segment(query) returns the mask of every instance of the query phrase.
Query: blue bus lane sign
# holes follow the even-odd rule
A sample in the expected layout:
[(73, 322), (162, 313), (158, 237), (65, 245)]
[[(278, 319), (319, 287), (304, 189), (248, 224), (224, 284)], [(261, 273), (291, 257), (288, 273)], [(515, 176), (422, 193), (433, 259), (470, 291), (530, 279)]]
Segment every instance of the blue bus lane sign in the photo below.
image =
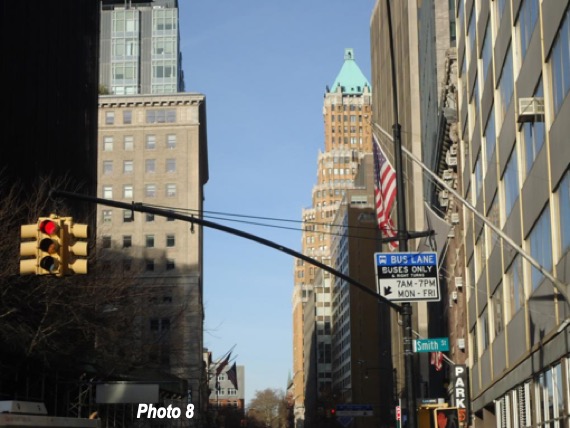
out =
[(440, 301), (441, 297), (440, 293), (437, 256), (435, 252), (407, 252), (403, 253), (374, 253), (377, 284), (377, 291), (380, 295), (388, 300), (396, 302), (415, 302), (424, 301), (431, 302)]

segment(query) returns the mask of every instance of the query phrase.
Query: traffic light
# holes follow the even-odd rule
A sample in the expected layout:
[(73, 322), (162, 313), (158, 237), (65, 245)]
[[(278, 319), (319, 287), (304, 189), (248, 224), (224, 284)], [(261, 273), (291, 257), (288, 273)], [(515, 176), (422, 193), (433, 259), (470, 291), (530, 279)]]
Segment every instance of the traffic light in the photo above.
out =
[(68, 274), (87, 274), (87, 266), (88, 244), (86, 240), (88, 236), (88, 226), (84, 224), (75, 224), (72, 217), (61, 217), (53, 214), (48, 217), (40, 217), (36, 224), (21, 225), (20, 266), (20, 274), (52, 275), (61, 276)]
[(446, 407), (442, 408), (438, 408), (434, 409), (434, 424), (435, 428), (456, 428), (459, 426), (458, 421), (458, 408), (454, 407)]
[(64, 237), (64, 244), (62, 250), (64, 262), (64, 270), (66, 274), (86, 274), (88, 269), (87, 257), (88, 255), (88, 244), (87, 240), (88, 236), (88, 225), (84, 224), (75, 224), (72, 217), (64, 217), (63, 231)]
[(59, 276), (63, 276), (64, 273), (63, 266), (65, 262), (62, 256), (64, 231), (63, 233), (63, 221), (54, 214), (49, 217), (40, 217), (38, 220), (38, 240), (37, 244), (38, 252), (38, 266), (37, 275), (44, 275), (49, 274)]

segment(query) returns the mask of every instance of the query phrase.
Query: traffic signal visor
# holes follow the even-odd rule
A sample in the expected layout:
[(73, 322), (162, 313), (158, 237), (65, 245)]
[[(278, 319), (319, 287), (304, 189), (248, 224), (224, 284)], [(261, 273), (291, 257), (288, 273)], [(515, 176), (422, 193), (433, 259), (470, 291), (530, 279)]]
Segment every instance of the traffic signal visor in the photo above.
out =
[(21, 225), (21, 236), (22, 240), (20, 244), (20, 275), (37, 274), (38, 266), (38, 225), (36, 224)]
[(65, 254), (64, 258), (66, 263), (65, 266), (66, 273), (73, 274), (87, 274), (88, 266), (87, 258), (88, 254), (88, 244), (87, 240), (88, 236), (88, 225), (84, 224), (75, 224), (72, 217), (66, 217), (64, 220), (65, 247), (63, 251)]

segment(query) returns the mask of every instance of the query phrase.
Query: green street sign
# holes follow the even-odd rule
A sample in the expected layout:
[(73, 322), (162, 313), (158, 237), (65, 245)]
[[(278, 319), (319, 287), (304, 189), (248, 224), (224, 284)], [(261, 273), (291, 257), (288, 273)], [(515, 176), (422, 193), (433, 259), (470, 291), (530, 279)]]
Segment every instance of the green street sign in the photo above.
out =
[(414, 340), (414, 352), (442, 352), (449, 351), (449, 338), (432, 338), (430, 339), (420, 339)]

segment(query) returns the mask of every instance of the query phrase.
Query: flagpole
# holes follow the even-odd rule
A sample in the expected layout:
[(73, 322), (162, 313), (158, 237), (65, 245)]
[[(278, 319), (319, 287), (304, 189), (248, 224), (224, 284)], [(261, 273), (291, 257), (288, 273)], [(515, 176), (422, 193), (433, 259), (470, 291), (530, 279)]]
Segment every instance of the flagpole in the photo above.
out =
[[(389, 44), (390, 51), (393, 109), (394, 122), (393, 127), (394, 157), (396, 177), (397, 195), (397, 220), (398, 240), (399, 246), (398, 251), (403, 252), (408, 252), (408, 233), (406, 219), (406, 203), (404, 189), (401, 135), (401, 127), (399, 123), (398, 110), (396, 68), (393, 41), (390, 0), (386, 0)], [(407, 407), (407, 428), (417, 428), (416, 407), (416, 393), (415, 386), (413, 345), (412, 328), (412, 307), (410, 302), (404, 302), (401, 306), (401, 312), (404, 332), (403, 339), (404, 363)]]

